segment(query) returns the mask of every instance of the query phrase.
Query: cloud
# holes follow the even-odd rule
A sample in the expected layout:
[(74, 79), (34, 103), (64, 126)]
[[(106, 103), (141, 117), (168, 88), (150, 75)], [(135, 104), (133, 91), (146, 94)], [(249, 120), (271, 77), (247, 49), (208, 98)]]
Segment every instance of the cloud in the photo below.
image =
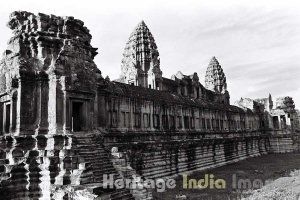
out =
[(223, 68), (227, 78), (229, 91), (232, 100), (240, 98), (241, 96), (255, 98), (267, 96), (270, 91), (274, 96), (290, 95), (295, 97), (296, 106), (300, 107), (299, 86), (298, 80), (300, 65), (300, 4), (295, 1), (268, 1), (264, 0), (240, 1), (218, 1), (214, 0), (206, 1), (195, 0), (185, 1), (160, 1), (156, 0), (146, 1), (135, 1), (131, 0), (125, 1), (91, 1), (83, 4), (76, 1), (66, 0), (62, 1), (54, 0), (46, 6), (44, 2), (31, 0), (23, 1), (19, 0), (11, 4), (1, 2), (0, 9), (0, 49), (3, 51), (10, 36), (10, 30), (5, 26), (10, 12), (16, 10), (27, 10), (35, 13), (39, 12), (50, 13), (58, 15), (71, 15), (84, 21), (93, 36), (92, 44), (99, 49), (95, 61), (104, 76), (109, 75), (113, 80), (120, 75), (120, 67), (123, 50), (130, 34), (139, 21), (145, 20), (156, 41), (160, 54), (162, 71), (164, 76), (169, 77), (179, 70), (187, 74), (197, 72), (203, 84), (205, 72), (211, 56), (216, 56)]

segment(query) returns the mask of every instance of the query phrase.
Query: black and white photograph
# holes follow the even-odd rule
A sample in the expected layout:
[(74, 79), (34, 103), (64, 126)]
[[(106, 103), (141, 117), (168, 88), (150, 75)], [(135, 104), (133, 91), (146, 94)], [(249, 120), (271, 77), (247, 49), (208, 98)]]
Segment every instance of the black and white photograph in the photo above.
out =
[(300, 2), (295, 0), (107, 0), (13, 0), (0, 2), (0, 200), (300, 200)]

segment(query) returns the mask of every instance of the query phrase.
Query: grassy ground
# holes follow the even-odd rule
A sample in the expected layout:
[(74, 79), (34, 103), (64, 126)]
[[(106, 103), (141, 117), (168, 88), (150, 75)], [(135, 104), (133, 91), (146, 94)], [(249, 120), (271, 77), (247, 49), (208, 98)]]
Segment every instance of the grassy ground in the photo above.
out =
[[(169, 189), (162, 193), (153, 190), (153, 198), (159, 200), (175, 200), (177, 195), (185, 195), (190, 200), (227, 200), (240, 199), (241, 195), (245, 190), (256, 189), (262, 182), (265, 185), (272, 180), (282, 177), (288, 176), (290, 172), (296, 169), (300, 169), (300, 153), (288, 153), (284, 154), (272, 154), (254, 158), (250, 158), (246, 160), (236, 163), (209, 170), (193, 173), (188, 175), (188, 179), (195, 179), (197, 180), (205, 178), (205, 174), (214, 174), (214, 180), (220, 179), (224, 179), (226, 183), (226, 189), (183, 189), (183, 178), (181, 175), (175, 178), (176, 182), (176, 187), (173, 189)], [(251, 184), (249, 189), (249, 185), (244, 189), (242, 188), (238, 189), (238, 180), (242, 180), (250, 180), (247, 182)], [(235, 182), (233, 176), (237, 177)], [(245, 186), (244, 184), (239, 186)]]

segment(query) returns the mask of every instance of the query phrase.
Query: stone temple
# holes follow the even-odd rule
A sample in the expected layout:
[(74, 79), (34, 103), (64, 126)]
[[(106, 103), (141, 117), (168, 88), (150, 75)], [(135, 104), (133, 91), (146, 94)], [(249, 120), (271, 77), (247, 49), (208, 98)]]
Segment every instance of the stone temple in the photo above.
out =
[(90, 45), (92, 36), (82, 21), (71, 17), (63, 17), (19, 11), (10, 14), (8, 26), (13, 32), (0, 64), (0, 174), (0, 199), (152, 199), (151, 190), (143, 188), (106, 188), (107, 180), (102, 176), (112, 174), (115, 179), (130, 178), (135, 181), (139, 178), (164, 178), (184, 172), (207, 169), (239, 161), (251, 157), (271, 153), (281, 153), (299, 150), (299, 115), (291, 97), (282, 97), (273, 102), (271, 95), (262, 99), (242, 98), (231, 106), (225, 73), (218, 60), (214, 56), (208, 65), (205, 77), (205, 84), (200, 83), (197, 73), (186, 75), (179, 71), (169, 79), (164, 77), (160, 63), (159, 52), (153, 36), (144, 22), (139, 23), (130, 36), (126, 44), (121, 65), (121, 77), (115, 81), (104, 78), (94, 62), (98, 50)]

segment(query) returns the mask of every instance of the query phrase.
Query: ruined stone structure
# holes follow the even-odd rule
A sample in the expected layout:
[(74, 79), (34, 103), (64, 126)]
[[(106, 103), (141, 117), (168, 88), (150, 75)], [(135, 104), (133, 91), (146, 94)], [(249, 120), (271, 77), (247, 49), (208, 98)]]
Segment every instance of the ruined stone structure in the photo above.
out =
[[(299, 132), (300, 128), (299, 121), (299, 116), (297, 116), (297, 112), (295, 109), (295, 105), (293, 99), (290, 97), (281, 97), (276, 99), (275, 103), (273, 102), (271, 94), (269, 94), (269, 97), (265, 98), (257, 99), (253, 100), (248, 98), (242, 98), (235, 104), (240, 107), (245, 109), (254, 108), (264, 110), (264, 112), (261, 123), (261, 126), (265, 134), (272, 135), (269, 139), (270, 145), (270, 152), (275, 152), (279, 153), (292, 151), (299, 148)], [(286, 137), (290, 135), (292, 137)]]
[(268, 98), (264, 98), (258, 99), (253, 100), (248, 98), (242, 98), (234, 104), (240, 107), (245, 108), (250, 108), (256, 107), (264, 110), (264, 120), (260, 121), (263, 128), (272, 129), (272, 131), (281, 131), (279, 132), (285, 131), (290, 132), (287, 130), (296, 130), (300, 129), (299, 122), (298, 124), (299, 119), (297, 115), (297, 110), (295, 109), (295, 105), (292, 97), (281, 97), (276, 99), (275, 104), (273, 102), (271, 94), (270, 93)]
[[(115, 174), (114, 177), (125, 178), (133, 175), (148, 178), (165, 177), (183, 172), (214, 167), (267, 153), (273, 148), (271, 138), (274, 128), (272, 118), (267, 118), (267, 113), (272, 113), (272, 101), (255, 101), (248, 99), (241, 101), (237, 107), (230, 104), (225, 75), (217, 59), (213, 57), (207, 68), (205, 87), (200, 83), (197, 73), (188, 76), (178, 72), (169, 79), (162, 76), (158, 51), (153, 36), (143, 21), (135, 28), (126, 45), (122, 62), (122, 75), (118, 81), (112, 81), (103, 78), (93, 60), (97, 53), (90, 43), (91, 37), (89, 31), (80, 20), (69, 17), (58, 17), (53, 15), (35, 14), (20, 11), (11, 14), (8, 25), (13, 32), (0, 64), (0, 140), (0, 168), (1, 176), (0, 195), (2, 199), (151, 199), (151, 194), (146, 190), (103, 188), (103, 175)], [(288, 98), (275, 108), (292, 111), (293, 104)], [(279, 126), (279, 130), (288, 130), (287, 126)], [(113, 147), (113, 156), (110, 152)]]

